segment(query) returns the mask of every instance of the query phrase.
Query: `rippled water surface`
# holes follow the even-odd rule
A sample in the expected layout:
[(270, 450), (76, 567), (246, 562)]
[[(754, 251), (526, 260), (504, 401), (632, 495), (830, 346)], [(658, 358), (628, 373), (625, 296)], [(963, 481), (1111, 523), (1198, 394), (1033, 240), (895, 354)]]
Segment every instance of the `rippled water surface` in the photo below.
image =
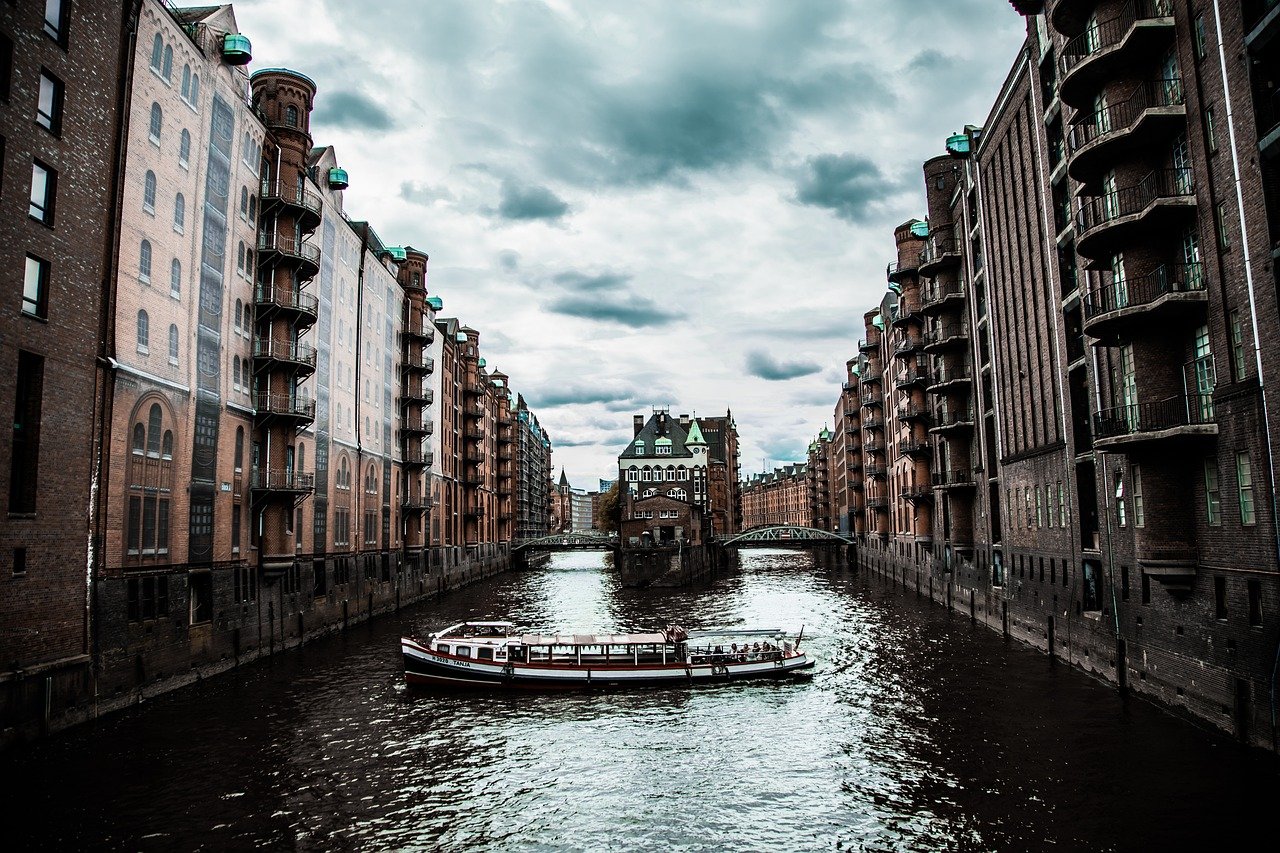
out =
[[(1216, 847), (1263, 822), (1280, 795), (1276, 765), (1097, 683), (878, 580), (817, 567), (804, 551), (745, 554), (743, 567), (704, 587), (676, 592), (623, 590), (597, 554), (557, 555), (545, 569), (504, 576), (162, 698), (49, 741), (0, 757), (6, 834), (22, 848), (284, 848), (536, 850), (1185, 849)], [(509, 617), (532, 628), (594, 630), (739, 624), (805, 628), (806, 644), (820, 659), (813, 678), (715, 687), (558, 695), (449, 695), (405, 689), (398, 652), (398, 635), (479, 616)]]

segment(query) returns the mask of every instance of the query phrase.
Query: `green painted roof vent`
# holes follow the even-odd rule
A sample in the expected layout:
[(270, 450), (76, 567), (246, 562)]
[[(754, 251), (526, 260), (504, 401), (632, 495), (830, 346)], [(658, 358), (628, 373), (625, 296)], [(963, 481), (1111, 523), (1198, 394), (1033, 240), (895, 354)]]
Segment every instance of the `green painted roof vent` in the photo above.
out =
[(885, 322), (882, 313), (877, 313), (872, 322), (875, 327), (882, 330), (885, 328)]
[(968, 135), (964, 133), (957, 133), (948, 137), (946, 141), (946, 152), (953, 157), (962, 158), (968, 157), (970, 153), (970, 139)]
[(485, 358), (481, 357), (478, 361), (478, 365), (480, 368), (484, 368), (487, 366), (487, 362)]
[(242, 66), (247, 64), (252, 60), (251, 43), (247, 36), (237, 33), (228, 33), (223, 36), (222, 55), (223, 59), (227, 64), (235, 66)]
[(925, 238), (929, 236), (929, 227), (927, 222), (916, 221), (910, 227), (910, 231), (912, 235), (918, 238)]
[(345, 169), (338, 167), (333, 167), (328, 170), (328, 185), (330, 189), (337, 190), (345, 190), (349, 185), (348, 173)]
[(426, 298), (426, 303), (435, 311), (439, 311), (443, 310), (443, 301), (441, 297), (437, 296), (430, 296)]
[(456, 341), (458, 342), (467, 343), (467, 336), (463, 333), (460, 332), (456, 334)]
[(407, 259), (407, 255), (406, 250), (402, 247), (394, 246), (396, 247), (386, 247), (386, 253), (394, 263), (404, 263)]
[(655, 446), (670, 446), (673, 444), (672, 440), (664, 436), (659, 438), (654, 441)]

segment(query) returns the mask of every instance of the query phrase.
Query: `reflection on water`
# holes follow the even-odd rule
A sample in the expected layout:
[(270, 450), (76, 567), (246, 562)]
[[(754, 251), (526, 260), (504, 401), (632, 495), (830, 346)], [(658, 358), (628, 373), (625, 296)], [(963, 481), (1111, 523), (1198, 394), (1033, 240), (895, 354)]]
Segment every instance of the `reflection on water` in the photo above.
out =
[[(741, 569), (704, 588), (671, 592), (622, 589), (599, 553), (560, 554), (544, 569), (504, 577), (148, 703), (133, 711), (0, 758), (10, 790), (2, 808), (19, 846), (151, 848), (247, 846), (530, 850), (1135, 849), (1220, 845), (1225, 827), (1247, 827), (1280, 795), (1275, 765), (1135, 701), (1126, 705), (1108, 688), (883, 583), (815, 567), (810, 554), (788, 551), (748, 553)], [(667, 624), (805, 627), (806, 644), (820, 661), (813, 678), (686, 689), (556, 695), (446, 694), (409, 690), (403, 684), (396, 638), (466, 618), (510, 618), (533, 629), (639, 630)]]

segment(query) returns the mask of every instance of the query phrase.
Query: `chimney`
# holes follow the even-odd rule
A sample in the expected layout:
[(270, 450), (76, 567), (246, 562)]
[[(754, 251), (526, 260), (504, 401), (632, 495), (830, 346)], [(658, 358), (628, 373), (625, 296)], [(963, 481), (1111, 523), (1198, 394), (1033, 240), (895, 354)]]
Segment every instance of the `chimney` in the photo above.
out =
[(643, 428), (645, 423), (643, 415), (634, 415), (633, 418), (634, 432), (633, 437), (638, 436)]
[(679, 417), (679, 421), (680, 425), (683, 429), (687, 431), (691, 424), (690, 417), (688, 414), (681, 414)]

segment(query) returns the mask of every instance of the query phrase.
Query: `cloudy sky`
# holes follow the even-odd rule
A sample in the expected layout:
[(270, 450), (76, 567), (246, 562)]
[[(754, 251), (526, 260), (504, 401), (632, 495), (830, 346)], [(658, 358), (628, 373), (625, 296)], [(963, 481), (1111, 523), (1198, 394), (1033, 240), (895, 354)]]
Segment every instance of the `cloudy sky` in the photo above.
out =
[(254, 44), (254, 67), (290, 66), (319, 84), (311, 131), (318, 144), (333, 144), (353, 183), (345, 195), (348, 214), (370, 220), (387, 243), (412, 245), (430, 253), (429, 289), (445, 300), (446, 312), (481, 331), (481, 350), (525, 396), (553, 437), (555, 466), (584, 488), (613, 473), (634, 414), (658, 405), (708, 416), (732, 408), (742, 441), (744, 472), (802, 458), (810, 437), (831, 420), (846, 359), (854, 354), (863, 312), (880, 298), (895, 225), (924, 211), (920, 165), (965, 123), (982, 124), (1021, 42), (1025, 24), (1005, 0), (627, 0), (381, 0), (239, 0), (236, 19)]

